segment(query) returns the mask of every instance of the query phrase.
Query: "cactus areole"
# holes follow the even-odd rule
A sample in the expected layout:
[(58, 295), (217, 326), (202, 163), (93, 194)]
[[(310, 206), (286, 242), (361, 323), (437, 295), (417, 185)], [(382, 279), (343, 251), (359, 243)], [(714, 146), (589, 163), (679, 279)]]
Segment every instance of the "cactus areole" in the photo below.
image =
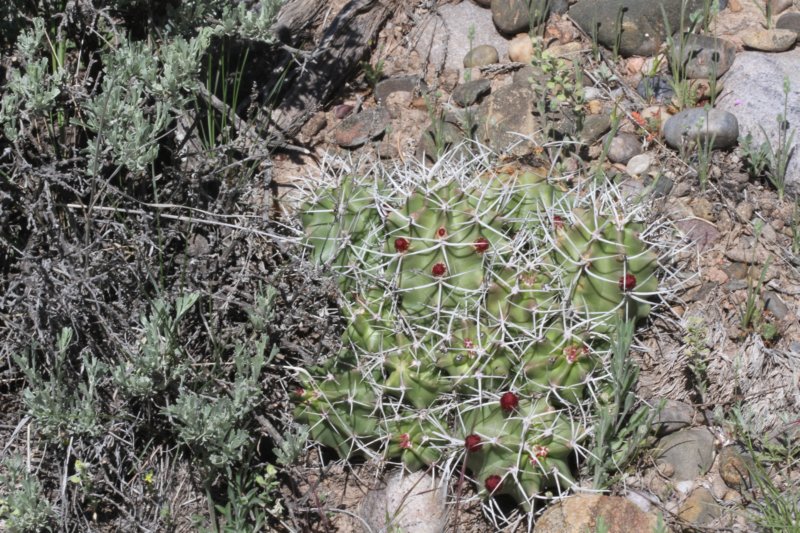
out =
[(298, 369), (298, 388), (292, 395), (295, 419), (308, 427), (311, 440), (334, 449), (343, 458), (381, 459), (411, 471), (423, 469), (466, 469), (484, 497), (503, 492), (531, 513), (542, 494), (552, 489), (564, 491), (573, 483), (576, 457), (593, 421), (595, 396), (590, 385), (607, 383), (604, 366), (619, 319), (642, 320), (651, 312), (647, 296), (658, 294), (658, 257), (640, 237), (646, 229), (606, 185), (578, 177), (574, 191), (546, 168), (525, 168), (512, 164), (493, 170), (487, 159), (485, 167), (471, 162), (418, 172), (412, 168), (346, 176), (331, 189), (318, 189), (301, 214), (306, 246), (311, 260), (336, 274), (340, 309), (346, 323), (339, 354), (314, 366)]

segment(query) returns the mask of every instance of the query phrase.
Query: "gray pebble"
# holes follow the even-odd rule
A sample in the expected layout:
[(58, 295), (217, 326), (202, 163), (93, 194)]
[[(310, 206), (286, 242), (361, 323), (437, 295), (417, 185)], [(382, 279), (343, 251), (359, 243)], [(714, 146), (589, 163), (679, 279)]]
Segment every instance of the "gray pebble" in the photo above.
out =
[(491, 80), (483, 79), (466, 82), (456, 87), (452, 94), (453, 100), (461, 106), (463, 107), (467, 107), (475, 103), (483, 96), (489, 93), (491, 88)]
[(686, 142), (708, 142), (713, 139), (712, 148), (717, 149), (729, 148), (738, 142), (739, 130), (738, 121), (732, 113), (716, 109), (692, 108), (682, 111), (668, 118), (663, 125), (663, 133), (666, 141), (672, 148), (679, 148)]
[(475, 47), (469, 52), (465, 56), (463, 61), (464, 67), (469, 68), (478, 67), (498, 63), (499, 61), (499, 54), (496, 48), (490, 45), (480, 45)]
[(615, 163), (620, 163), (625, 164), (633, 157), (642, 152), (641, 141), (638, 135), (627, 133), (619, 133), (612, 140), (608, 152), (608, 156), (609, 160)]

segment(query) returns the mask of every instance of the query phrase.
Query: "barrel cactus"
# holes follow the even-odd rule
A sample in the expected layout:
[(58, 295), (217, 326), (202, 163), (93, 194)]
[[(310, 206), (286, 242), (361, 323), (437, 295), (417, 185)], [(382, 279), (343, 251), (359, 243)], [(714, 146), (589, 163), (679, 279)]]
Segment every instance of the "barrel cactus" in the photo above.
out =
[(610, 337), (620, 319), (635, 321), (647, 318), (658, 290), (658, 257), (643, 236), (644, 227), (623, 212), (613, 196), (593, 187), (571, 189), (544, 169), (513, 165), (453, 171), (443, 163), (439, 169), (351, 175), (315, 192), (303, 210), (302, 222), (310, 258), (336, 274), (341, 292), (341, 309), (347, 321), (340, 355), (318, 367), (297, 369), (301, 386), (296, 396), (295, 419), (310, 426), (313, 439), (337, 450), (342, 457), (369, 455), (400, 463), (410, 470), (442, 464), (465, 465), (481, 495), (510, 494), (528, 511), (543, 490), (568, 488), (574, 480), (569, 467), (587, 432), (586, 413), (591, 411), (596, 383), (601, 382)]

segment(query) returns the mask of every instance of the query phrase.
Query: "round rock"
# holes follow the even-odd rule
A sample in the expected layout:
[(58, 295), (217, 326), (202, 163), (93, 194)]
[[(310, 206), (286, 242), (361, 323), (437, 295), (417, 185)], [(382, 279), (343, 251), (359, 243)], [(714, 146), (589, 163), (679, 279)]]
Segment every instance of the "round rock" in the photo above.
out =
[(735, 58), (736, 48), (734, 44), (726, 40), (709, 36), (696, 34), (687, 34), (683, 37), (685, 42), (682, 48), (681, 60), (685, 66), (685, 74), (688, 78), (697, 79), (710, 79), (714, 77), (719, 78), (730, 68)]
[(501, 33), (513, 35), (522, 32), (527, 32), (531, 24), (531, 15), (537, 13), (541, 14), (536, 18), (540, 21), (545, 21), (546, 19), (544, 12), (547, 7), (548, 0), (493, 0), (491, 3), (492, 17), (495, 25)]
[(776, 24), (777, 29), (791, 30), (800, 35), (800, 13), (791, 12), (781, 15)]
[(747, 47), (766, 52), (781, 52), (787, 50), (792, 47), (797, 39), (798, 35), (794, 30), (784, 29), (754, 29), (743, 34), (742, 37), (743, 44)]
[(718, 467), (720, 475), (726, 484), (730, 487), (736, 489), (750, 487), (750, 471), (751, 461), (739, 452), (736, 446), (725, 446), (720, 452)]
[(679, 148), (686, 142), (709, 142), (713, 139), (712, 148), (717, 149), (727, 148), (736, 144), (739, 136), (739, 128), (737, 118), (731, 113), (717, 109), (690, 108), (682, 111), (668, 118), (663, 124), (663, 134), (668, 144), (674, 148)]
[(463, 61), (464, 67), (469, 68), (478, 67), (500, 62), (499, 61), (499, 55), (497, 50), (494, 46), (488, 45), (480, 45), (475, 47), (466, 54)]
[(648, 153), (644, 153), (632, 157), (627, 163), (626, 170), (631, 176), (636, 176), (646, 173), (652, 163), (652, 158)]
[[(691, 13), (703, 7), (703, 0), (682, 0), (661, 0), (657, 1), (629, 0), (579, 0), (570, 7), (569, 17), (589, 35), (596, 34), (599, 43), (610, 49), (619, 43), (619, 53), (625, 58), (633, 55), (646, 56), (654, 56), (666, 39), (666, 28), (678, 28), (681, 22), (681, 14)], [(621, 23), (618, 19), (622, 12)]]
[(532, 60), (534, 51), (533, 44), (529, 35), (527, 34), (519, 34), (510, 41), (508, 47), (508, 57), (510, 61), (529, 64)]
[(641, 142), (638, 135), (627, 133), (619, 133), (611, 141), (607, 155), (611, 162), (625, 164), (633, 157), (642, 152)]
[(677, 482), (693, 480), (708, 471), (714, 461), (714, 436), (706, 427), (678, 431), (660, 439), (656, 447), (660, 452), (657, 463), (670, 463), (674, 467), (673, 480)]

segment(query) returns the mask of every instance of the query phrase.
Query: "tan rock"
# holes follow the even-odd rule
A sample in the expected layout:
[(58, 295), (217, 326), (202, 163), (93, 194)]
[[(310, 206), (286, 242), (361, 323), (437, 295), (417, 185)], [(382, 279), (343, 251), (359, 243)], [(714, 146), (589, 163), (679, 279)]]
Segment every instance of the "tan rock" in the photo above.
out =
[(508, 57), (510, 61), (529, 64), (532, 59), (534, 50), (530, 36), (526, 33), (516, 35), (509, 43), (508, 48)]
[(587, 104), (587, 109), (589, 114), (596, 115), (602, 113), (602, 102), (599, 100), (590, 100)]
[(629, 74), (633, 74), (637, 73), (641, 71), (645, 61), (645, 58), (636, 56), (628, 59), (626, 63), (626, 68)]
[(654, 530), (659, 521), (657, 515), (651, 512), (646, 513), (629, 500), (621, 497), (592, 494), (580, 494), (568, 498), (552, 506), (536, 521), (534, 533), (584, 533), (588, 531), (596, 531), (600, 517), (605, 525), (604, 531), (611, 533), (645, 532)]
[(718, 469), (722, 478), (729, 487), (734, 488), (745, 488), (750, 486), (750, 472), (747, 458), (738, 451), (735, 446), (726, 446), (720, 452)]
[(753, 29), (742, 34), (742, 40), (745, 46), (758, 50), (768, 52), (781, 52), (787, 50), (792, 47), (797, 39), (797, 32), (787, 29)]
[(703, 487), (697, 487), (681, 506), (678, 514), (680, 519), (694, 525), (703, 526), (708, 525), (721, 515), (721, 508), (709, 490)]
[(553, 45), (546, 50), (556, 57), (566, 59), (576, 59), (577, 57), (582, 51), (584, 47), (580, 42), (572, 42), (565, 44)]
[(710, 221), (714, 220), (713, 208), (711, 204), (706, 198), (698, 197), (690, 203), (690, 205), (695, 216)]

